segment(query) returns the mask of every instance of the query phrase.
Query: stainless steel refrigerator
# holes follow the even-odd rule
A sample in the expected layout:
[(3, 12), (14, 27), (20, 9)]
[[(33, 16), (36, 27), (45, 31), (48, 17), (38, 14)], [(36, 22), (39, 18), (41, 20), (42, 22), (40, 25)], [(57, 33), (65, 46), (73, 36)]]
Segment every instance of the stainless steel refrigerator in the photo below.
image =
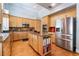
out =
[(58, 45), (58, 46), (71, 51), (75, 51), (76, 49), (76, 18), (74, 17), (67, 17), (63, 19), (57, 19), (56, 22), (56, 45)]

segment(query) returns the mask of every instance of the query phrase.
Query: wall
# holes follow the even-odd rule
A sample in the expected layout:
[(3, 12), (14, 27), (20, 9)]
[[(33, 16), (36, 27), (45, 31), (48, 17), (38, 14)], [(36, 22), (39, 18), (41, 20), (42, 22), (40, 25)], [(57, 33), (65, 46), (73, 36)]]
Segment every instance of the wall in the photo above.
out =
[(73, 8), (66, 9), (61, 11), (54, 14), (50, 15), (50, 26), (55, 26), (55, 21), (57, 17), (65, 18), (67, 16), (71, 16), (75, 17), (76, 15), (76, 7), (71, 7)]
[(19, 17), (14, 16), (10, 15), (10, 27), (22, 27), (22, 23), (26, 23), (30, 24), (30, 27), (34, 27), (36, 29), (34, 30), (40, 31), (41, 27), (40, 28), (41, 21), (36, 19), (31, 19)]

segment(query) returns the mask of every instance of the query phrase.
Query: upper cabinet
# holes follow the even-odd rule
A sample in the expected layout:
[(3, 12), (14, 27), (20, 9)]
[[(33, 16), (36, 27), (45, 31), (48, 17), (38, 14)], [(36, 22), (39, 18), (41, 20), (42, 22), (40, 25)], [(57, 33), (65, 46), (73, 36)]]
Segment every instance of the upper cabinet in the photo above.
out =
[(41, 27), (41, 21), (36, 19), (30, 19), (19, 17), (10, 15), (9, 19), (10, 17), (10, 27), (22, 27), (22, 24), (29, 24), (30, 27), (34, 27), (36, 31), (40, 31)]
[(42, 18), (42, 24), (46, 24), (49, 25), (49, 16), (46, 16)]
[(42, 27), (42, 31), (45, 32), (49, 31), (50, 20), (49, 16), (44, 16), (46, 17), (43, 17), (41, 21)]
[(41, 21), (39, 20), (35, 20), (35, 30), (39, 32), (41, 31)]
[(22, 27), (22, 18), (18, 17), (16, 19), (16, 27)]
[(11, 16), (10, 14), (10, 27), (22, 27), (22, 18), (14, 16)]
[(10, 16), (10, 24), (9, 22), (11, 28), (12, 27), (16, 27), (17, 23), (16, 22), (16, 18), (14, 16)]

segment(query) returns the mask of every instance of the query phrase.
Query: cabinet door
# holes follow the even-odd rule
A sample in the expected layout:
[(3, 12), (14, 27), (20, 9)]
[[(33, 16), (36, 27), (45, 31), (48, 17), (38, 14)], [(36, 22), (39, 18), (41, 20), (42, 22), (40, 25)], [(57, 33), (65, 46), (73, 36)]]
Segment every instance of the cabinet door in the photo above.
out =
[(22, 24), (23, 23), (29, 24), (29, 19), (25, 18), (23, 18), (22, 20)]
[(17, 32), (17, 35), (19, 35), (19, 39), (24, 39), (28, 38), (28, 36), (27, 32)]
[(43, 54), (43, 38), (39, 36), (38, 38), (38, 42), (39, 52), (42, 56)]
[(13, 37), (14, 39), (12, 40), (19, 40), (19, 36), (17, 32), (15, 32), (13, 33)]
[(10, 16), (10, 24), (9, 22), (11, 28), (12, 27), (16, 27), (17, 21), (16, 23), (17, 19), (13, 16)]
[(30, 37), (29, 35), (30, 39), (30, 43), (32, 47), (33, 45), (33, 34), (30, 33)]
[(2, 56), (2, 43), (0, 43), (0, 56)]
[(8, 37), (3, 43), (3, 55), (6, 56), (10, 56), (11, 51), (10, 44), (10, 37)]
[(37, 35), (34, 35), (33, 40), (34, 49), (38, 52), (38, 39)]
[(31, 35), (32, 34), (28, 33), (29, 41), (30, 46), (32, 44), (32, 40)]
[(39, 20), (35, 20), (35, 30), (39, 31), (40, 33), (41, 27), (41, 21)]
[(17, 27), (22, 27), (22, 18), (18, 17), (17, 18), (16, 20), (17, 24), (16, 22)]

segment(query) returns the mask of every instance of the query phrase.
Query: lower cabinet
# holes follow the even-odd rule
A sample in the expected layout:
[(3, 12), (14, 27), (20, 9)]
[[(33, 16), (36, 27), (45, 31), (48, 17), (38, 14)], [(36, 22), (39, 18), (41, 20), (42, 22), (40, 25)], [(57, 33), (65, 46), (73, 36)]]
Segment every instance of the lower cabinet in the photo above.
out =
[[(28, 37), (29, 36), (29, 43), (30, 45), (38, 54), (41, 55), (41, 56), (48, 55), (49, 53), (51, 53), (51, 45), (52, 43), (50, 42), (50, 47), (48, 47), (48, 44), (49, 42), (47, 40), (50, 40), (50, 39), (45, 39), (47, 41), (47, 44), (46, 47), (48, 47), (48, 48), (44, 48), (44, 45), (43, 44), (46, 44), (46, 42), (45, 43), (43, 38), (44, 37), (37, 34), (34, 34), (34, 33), (29, 33)], [(48, 51), (44, 52), (45, 50), (48, 50)], [(48, 49), (48, 48), (50, 48)], [(50, 49), (50, 50), (49, 49)]]
[[(41, 48), (42, 46), (42, 42), (40, 42), (41, 40), (41, 38), (35, 34), (31, 33), (29, 33), (28, 37), (29, 35), (29, 44), (35, 51), (41, 55), (42, 55), (43, 48)], [(40, 40), (40, 41), (39, 42), (39, 40)]]
[(13, 32), (13, 35), (14, 39), (12, 40), (17, 40), (26, 39), (28, 36), (27, 32)]
[(10, 37), (8, 37), (3, 43), (3, 48), (2, 46), (3, 52), (2, 50), (3, 56), (10, 56), (11, 52), (10, 40)]

